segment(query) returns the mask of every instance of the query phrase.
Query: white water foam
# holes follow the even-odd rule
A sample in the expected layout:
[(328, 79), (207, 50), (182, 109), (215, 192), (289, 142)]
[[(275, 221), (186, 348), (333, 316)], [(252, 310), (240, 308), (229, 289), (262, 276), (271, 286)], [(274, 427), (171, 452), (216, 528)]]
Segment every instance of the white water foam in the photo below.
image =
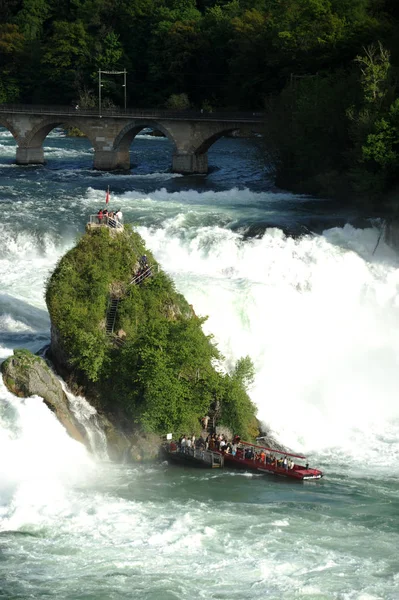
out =
[(399, 262), (393, 251), (381, 243), (375, 256), (372, 255), (379, 233), (375, 230), (357, 230), (350, 226), (327, 231), (324, 236), (306, 236), (299, 239), (286, 238), (280, 230), (270, 229), (260, 238), (244, 241), (238, 233), (210, 226), (189, 233), (178, 225), (185, 215), (169, 220), (162, 229), (151, 230), (142, 226), (139, 230), (163, 267), (170, 273), (177, 286), (200, 315), (209, 315), (204, 331), (214, 334), (228, 370), (240, 356), (249, 354), (255, 362), (256, 379), (251, 395), (259, 410), (259, 416), (283, 442), (300, 451), (324, 451), (336, 447), (353, 457), (357, 465), (372, 458), (377, 469), (389, 470), (393, 459), (399, 459), (399, 442), (392, 443), (392, 431), (399, 433), (399, 406), (396, 399), (399, 382), (399, 340), (395, 330), (399, 315)]
[(104, 460), (108, 460), (107, 441), (105, 434), (101, 426), (96, 409), (88, 403), (84, 397), (72, 394), (63, 381), (59, 379), (60, 382), (69, 402), (69, 406), (78, 422), (84, 427), (90, 443), (90, 448), (97, 458)]
[(94, 151), (92, 148), (82, 149), (77, 150), (75, 149), (68, 149), (55, 147), (51, 147), (45, 146), (43, 149), (45, 153), (54, 157), (62, 157), (60, 158), (69, 157), (80, 157), (88, 155), (93, 155)]
[[(301, 452), (312, 451), (327, 453), (334, 447), (337, 455), (352, 456), (357, 467), (371, 458), (385, 473), (388, 455), (399, 457), (397, 444), (383, 443), (396, 434), (398, 414), (396, 399), (399, 347), (394, 333), (399, 309), (399, 280), (398, 261), (393, 251), (381, 243), (373, 257), (373, 252), (378, 236), (378, 230), (358, 230), (348, 226), (327, 231), (323, 236), (305, 236), (299, 239), (286, 238), (279, 229), (268, 229), (262, 237), (244, 240), (241, 234), (215, 225), (201, 226), (213, 210), (219, 215), (241, 201), (251, 211), (251, 206), (268, 200), (273, 194), (234, 190), (201, 194), (191, 191), (170, 194), (162, 189), (147, 196), (135, 191), (115, 196), (126, 216), (131, 211), (141, 211), (148, 217), (159, 212), (158, 227), (139, 227), (140, 232), (161, 264), (169, 273), (198, 314), (209, 315), (204, 331), (213, 334), (225, 358), (224, 367), (229, 370), (240, 356), (249, 354), (256, 364), (256, 382), (250, 394), (259, 409), (259, 417), (269, 425), (282, 442)], [(65, 249), (58, 246), (59, 242), (50, 236), (38, 238), (35, 234), (12, 235), (4, 229), (5, 253), (0, 261), (2, 279), (14, 298), (29, 298), (29, 302), (43, 308), (43, 284), (46, 276)], [(104, 192), (89, 188), (79, 207), (79, 212), (104, 199)], [(292, 194), (281, 194), (280, 200), (291, 200)]]
[(58, 514), (63, 506), (65, 495), (65, 486), (69, 487), (84, 482), (89, 474), (94, 472), (94, 464), (83, 445), (71, 439), (55, 416), (44, 404), (41, 398), (33, 397), (22, 400), (15, 397), (6, 390), (2, 380), (0, 380), (0, 455), (8, 459), (0, 461), (0, 531), (14, 531), (23, 528), (25, 524), (39, 526), (51, 514)]
[(15, 145), (10, 144), (4, 145), (6, 144), (0, 144), (0, 151), (2, 155), (2, 156), (7, 157), (11, 156), (15, 156)]
[(9, 332), (15, 332), (19, 333), (23, 332), (32, 333), (35, 331), (34, 328), (20, 320), (14, 318), (8, 314), (2, 314), (0, 317), (0, 333)]
[(0, 225), (0, 234), (2, 241), (2, 252), (0, 258), (0, 280), (3, 290), (7, 290), (13, 297), (22, 300), (29, 298), (29, 303), (38, 307), (45, 307), (43, 293), (45, 280), (58, 260), (69, 246), (59, 246), (59, 241), (56, 237), (44, 232), (40, 234), (34, 232), (30, 233), (25, 232), (17, 233), (5, 225)]

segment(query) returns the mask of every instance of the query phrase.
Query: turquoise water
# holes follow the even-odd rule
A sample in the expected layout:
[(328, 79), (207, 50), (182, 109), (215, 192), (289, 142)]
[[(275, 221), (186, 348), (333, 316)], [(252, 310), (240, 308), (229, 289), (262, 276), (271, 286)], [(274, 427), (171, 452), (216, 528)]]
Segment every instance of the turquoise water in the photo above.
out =
[(399, 596), (399, 526), (399, 406), (397, 401), (399, 348), (399, 260), (383, 242), (373, 254), (379, 231), (349, 209), (275, 189), (253, 143), (234, 139), (220, 140), (210, 151), (211, 174), (207, 177), (178, 177), (168, 172), (171, 153), (169, 141), (142, 136), (132, 145), (132, 172), (122, 175), (91, 172), (92, 152), (86, 140), (65, 138), (59, 129), (45, 141), (45, 167), (15, 167), (15, 145), (9, 133), (0, 129), (0, 238), (0, 358), (6, 358), (16, 346), (37, 350), (49, 341), (49, 321), (43, 296), (46, 279), (56, 263), (82, 233), (89, 214), (98, 212), (110, 184), (112, 206), (122, 209), (126, 220), (134, 223), (157, 258), (198, 313), (209, 316), (204, 329), (214, 334), (228, 370), (239, 356), (251, 354), (257, 371), (251, 394), (261, 417), (280, 441), (309, 456), (311, 464), (326, 472), (322, 481), (300, 483), (237, 472), (202, 471), (161, 465), (131, 467), (110, 464), (98, 450), (92, 454), (70, 439), (40, 398), (17, 399), (0, 385), (0, 598), (113, 599), (284, 599), (396, 600)]

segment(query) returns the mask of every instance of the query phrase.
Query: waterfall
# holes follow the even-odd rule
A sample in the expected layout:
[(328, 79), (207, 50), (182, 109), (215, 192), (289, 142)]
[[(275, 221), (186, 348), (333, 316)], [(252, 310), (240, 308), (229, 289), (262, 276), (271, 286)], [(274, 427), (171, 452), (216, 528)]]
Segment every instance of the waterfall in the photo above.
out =
[(68, 399), (69, 407), (78, 423), (83, 427), (90, 445), (90, 449), (95, 456), (102, 460), (109, 460), (106, 435), (102, 428), (96, 409), (90, 405), (84, 397), (80, 396), (75, 396), (67, 387), (64, 381), (59, 378), (62, 387)]

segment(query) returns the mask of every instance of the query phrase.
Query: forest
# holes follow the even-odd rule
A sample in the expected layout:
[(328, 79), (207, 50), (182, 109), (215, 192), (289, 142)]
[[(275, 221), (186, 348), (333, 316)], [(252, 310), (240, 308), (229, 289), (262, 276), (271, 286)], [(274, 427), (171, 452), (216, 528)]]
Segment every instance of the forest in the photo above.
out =
[(378, 211), (396, 207), (398, 182), (399, 104), (398, 81), (399, 53), (399, 3), (395, 0), (0, 0), (0, 103), (68, 104), (77, 103), (83, 107), (93, 107), (97, 104), (99, 70), (126, 71), (126, 91), (120, 74), (104, 75), (102, 92), (105, 106), (123, 107), (125, 91), (129, 108), (157, 107), (212, 110), (261, 110), (265, 112), (264, 158), (273, 166), (278, 184), (292, 189), (321, 195), (360, 199), (363, 204)]

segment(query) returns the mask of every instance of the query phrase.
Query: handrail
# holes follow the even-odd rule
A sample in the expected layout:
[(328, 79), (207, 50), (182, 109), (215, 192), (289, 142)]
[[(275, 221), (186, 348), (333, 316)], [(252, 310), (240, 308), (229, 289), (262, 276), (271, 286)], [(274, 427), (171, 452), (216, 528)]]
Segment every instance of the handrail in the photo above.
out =
[(139, 283), (146, 278), (152, 275), (152, 269), (150, 265), (148, 265), (143, 271), (138, 273), (134, 277), (129, 283), (129, 285), (131, 285)]
[[(112, 229), (124, 229), (124, 227), (122, 223), (117, 219), (106, 216), (100, 217), (96, 214), (94, 215), (90, 215), (89, 218), (89, 223), (90, 225), (107, 226)], [(100, 221), (101, 218), (101, 223)]]
[(55, 115), (81, 117), (107, 117), (124, 118), (128, 117), (142, 119), (160, 119), (195, 120), (212, 121), (217, 120), (237, 122), (237, 121), (262, 123), (267, 115), (261, 111), (227, 111), (219, 110), (212, 112), (202, 111), (190, 109), (184, 110), (128, 108), (126, 109), (116, 107), (108, 109), (102, 109), (100, 114), (98, 108), (76, 108), (72, 106), (53, 105), (9, 104), (0, 104), (0, 112), (5, 113), (22, 113)]
[(171, 451), (169, 446), (169, 451), (178, 454), (184, 454), (211, 464), (219, 464), (223, 467), (224, 459), (223, 455), (217, 452), (213, 452), (212, 450), (208, 450), (194, 447), (189, 447), (185, 446), (183, 447), (177, 447), (175, 451)]

